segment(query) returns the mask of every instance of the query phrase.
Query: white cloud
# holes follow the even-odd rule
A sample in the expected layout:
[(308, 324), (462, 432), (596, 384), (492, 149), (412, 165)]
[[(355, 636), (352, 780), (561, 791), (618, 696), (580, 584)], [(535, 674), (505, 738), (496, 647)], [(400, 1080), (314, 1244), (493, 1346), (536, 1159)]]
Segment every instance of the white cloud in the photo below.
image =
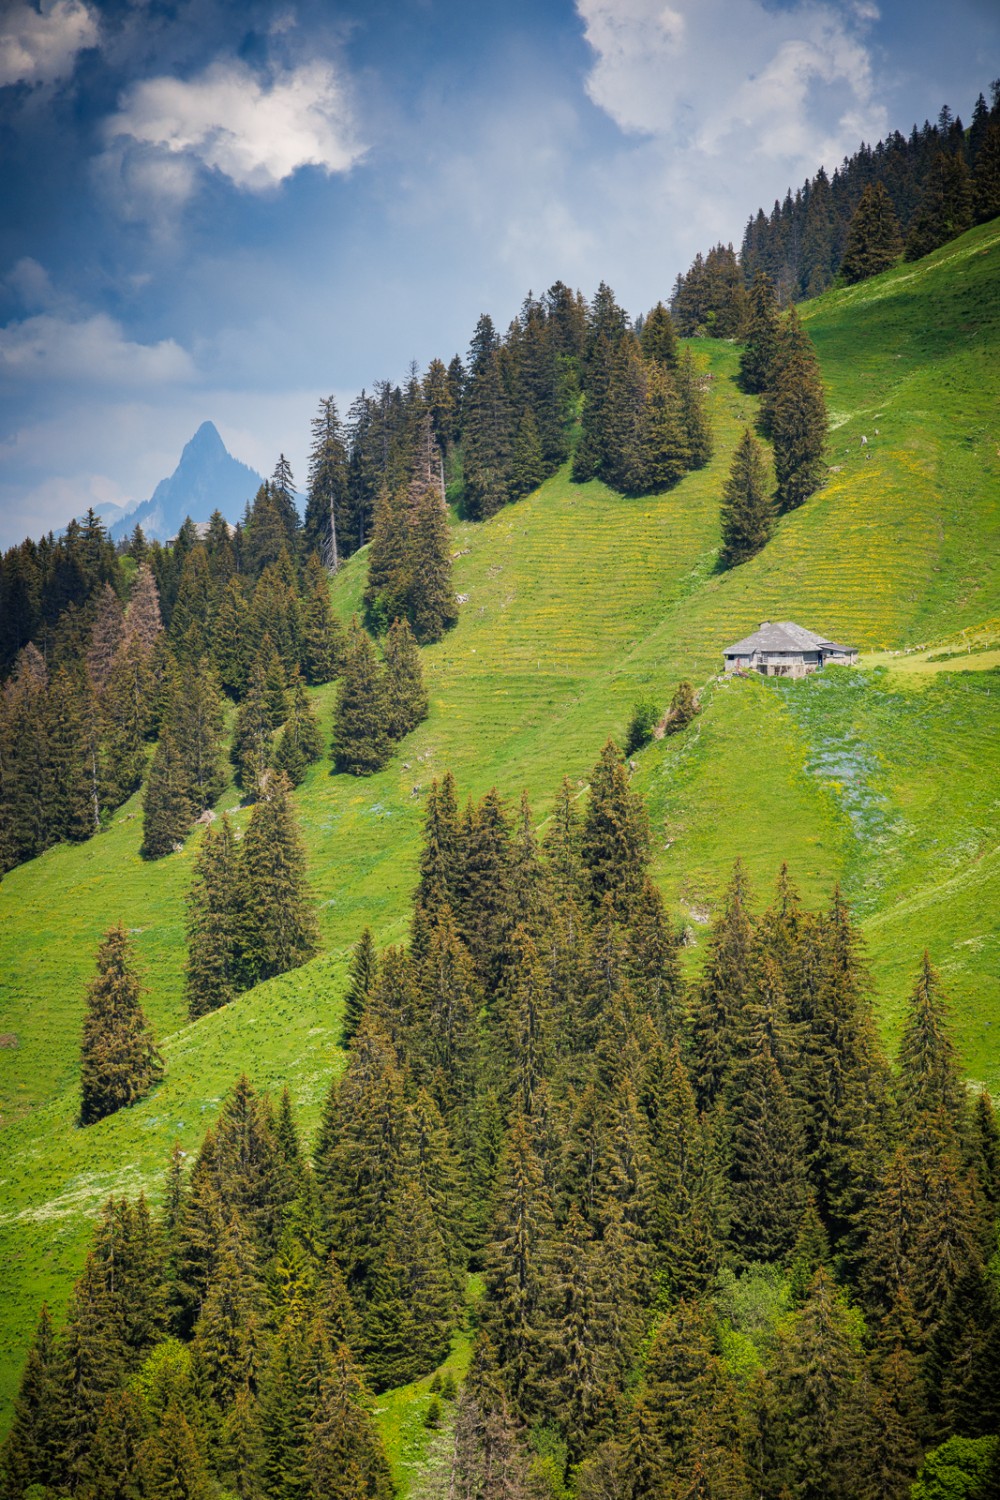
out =
[(6, 5), (0, 23), (0, 86), (22, 83), (33, 85), (55, 82), (72, 74), (78, 52), (97, 44), (99, 32), (96, 16), (82, 0), (55, 0), (38, 11), (26, 0), (15, 0)]
[(176, 175), (165, 185), (177, 200), (193, 189), (192, 160), (221, 173), (241, 189), (261, 192), (279, 185), (304, 166), (317, 166), (329, 174), (347, 172), (363, 155), (343, 81), (328, 62), (317, 60), (263, 82), (248, 68), (238, 61), (219, 61), (189, 81), (164, 76), (135, 84), (125, 97), (119, 112), (106, 123), (110, 151), (141, 148), (146, 173), (164, 172), (172, 166)]
[(21, 382), (29, 380), (52, 381), (83, 381), (90, 385), (129, 387), (171, 384), (192, 378), (196, 371), (190, 355), (171, 338), (151, 345), (127, 340), (119, 323), (104, 313), (71, 319), (43, 312), (0, 329), (0, 375)]
[(576, 0), (587, 40), (597, 56), (586, 83), (589, 96), (626, 132), (653, 137), (708, 159), (731, 153), (744, 165), (755, 157), (785, 164), (790, 172), (809, 175), (823, 162), (829, 167), (859, 144), (859, 133), (873, 137), (885, 128), (885, 112), (878, 102), (864, 33), (879, 12), (867, 0), (847, 6), (810, 0), (779, 8), (757, 0), (680, 0), (666, 9), (659, 0)]

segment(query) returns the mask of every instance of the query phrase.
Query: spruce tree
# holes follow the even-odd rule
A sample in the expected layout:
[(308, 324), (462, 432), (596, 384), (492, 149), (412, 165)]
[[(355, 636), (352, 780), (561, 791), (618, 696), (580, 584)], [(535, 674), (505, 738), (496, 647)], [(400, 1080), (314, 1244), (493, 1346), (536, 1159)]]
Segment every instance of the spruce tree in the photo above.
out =
[(310, 1480), (312, 1500), (392, 1500), (394, 1490), (383, 1445), (370, 1411), (361, 1374), (345, 1346), (335, 1350), (332, 1372), (324, 1384), (306, 1455), (306, 1465)]
[(1000, 215), (1000, 117), (989, 124), (975, 162), (973, 197), (975, 223), (987, 222)]
[(749, 995), (753, 933), (753, 918), (749, 908), (750, 894), (746, 874), (741, 861), (737, 860), (724, 897), (723, 907), (712, 926), (709, 955), (695, 1002), (692, 1021), (692, 1077), (702, 1106), (714, 1103), (734, 1051), (738, 1016)]
[(141, 988), (130, 943), (122, 923), (107, 932), (97, 952), (97, 976), (88, 987), (86, 1015), (82, 1042), (80, 1123), (89, 1125), (143, 1097), (162, 1077), (163, 1065), (139, 1001)]
[(902, 253), (903, 243), (900, 225), (889, 194), (881, 181), (866, 185), (849, 225), (839, 273), (842, 279), (850, 285), (879, 274), (894, 265)]
[(254, 800), (259, 793), (271, 754), (272, 726), (264, 661), (258, 656), (252, 665), (247, 692), (236, 713), (231, 750), (231, 755), (238, 783), (249, 799)]
[(214, 1487), (210, 1483), (203, 1458), (187, 1418), (178, 1401), (171, 1401), (164, 1413), (157, 1431), (144, 1449), (142, 1467), (142, 1493), (145, 1500), (213, 1500)]
[(389, 631), (384, 645), (385, 687), (389, 717), (387, 728), (392, 739), (399, 740), (405, 737), (426, 717), (428, 710), (428, 696), (424, 685), (421, 657), (408, 622), (404, 619), (395, 619)]
[(740, 382), (743, 390), (751, 394), (760, 394), (771, 388), (772, 370), (778, 343), (780, 322), (777, 299), (772, 281), (765, 272), (760, 271), (754, 277), (750, 292), (749, 308), (743, 338), (744, 345), (740, 359)]
[(941, 989), (940, 975), (925, 950), (920, 975), (910, 1000), (899, 1051), (899, 1093), (907, 1123), (913, 1128), (921, 1114), (934, 1117), (952, 1133), (960, 1129), (966, 1105), (966, 1096), (951, 1034), (947, 1001)]
[(370, 928), (365, 927), (353, 951), (349, 973), (349, 980), (344, 1002), (344, 1011), (341, 1041), (346, 1047), (356, 1032), (374, 986), (378, 971), (378, 958)]
[(859, 1436), (857, 1400), (860, 1363), (857, 1335), (843, 1297), (825, 1270), (820, 1269), (814, 1278), (804, 1307), (795, 1317), (779, 1349), (773, 1378), (777, 1404), (774, 1426), (775, 1489), (783, 1482), (795, 1500), (854, 1500)]
[(434, 485), (422, 485), (412, 494), (410, 512), (410, 579), (407, 613), (416, 640), (422, 644), (438, 640), (457, 622), (458, 614), (452, 583), (451, 545), (447, 514), (439, 492)]
[(511, 496), (516, 499), (533, 491), (540, 485), (545, 477), (545, 463), (536, 420), (532, 411), (526, 408), (518, 423), (514, 439), (511, 463)]
[(366, 624), (377, 634), (383, 634), (395, 618), (406, 612), (411, 583), (410, 534), (407, 498), (405, 494), (392, 494), (384, 487), (377, 499), (364, 598)]
[(907, 261), (919, 259), (969, 229), (973, 223), (972, 200), (972, 183), (963, 154), (941, 150), (935, 156), (924, 180), (922, 194), (906, 238), (905, 257)]
[(308, 495), (302, 532), (302, 546), (307, 556), (315, 555), (329, 573), (335, 573), (340, 566), (341, 538), (346, 530), (349, 501), (348, 484), (348, 455), (343, 427), (334, 396), (320, 399), (318, 412), (311, 422), (313, 443), (310, 455), (308, 478)]
[(228, 818), (224, 813), (218, 828), (207, 827), (200, 851), (188, 900), (188, 955), (185, 977), (185, 989), (189, 1016), (194, 1020), (229, 1002), (236, 994), (236, 970), (235, 927), (238, 885), (237, 850)]
[(677, 337), (673, 320), (668, 310), (661, 301), (645, 316), (640, 337), (642, 352), (647, 361), (658, 364), (667, 369), (672, 369), (676, 366), (678, 357)]
[(609, 738), (591, 774), (590, 795), (585, 813), (581, 844), (581, 855), (588, 879), (591, 902), (596, 906), (609, 895), (622, 915), (628, 917), (642, 889), (649, 857), (649, 828), (645, 809), (640, 799), (629, 787), (629, 775), (616, 744)]
[(651, 491), (661, 491), (676, 483), (691, 466), (691, 453), (679, 396), (674, 382), (668, 370), (660, 362), (651, 362), (646, 365), (645, 394), (642, 429), (642, 488)]
[(240, 848), (235, 929), (237, 957), (236, 970), (242, 988), (246, 988), (306, 963), (318, 949), (318, 930), (307, 887), (304, 848), (291, 799), (289, 782), (280, 771), (269, 775), (266, 788), (255, 807)]
[(47, 1305), (43, 1304), (14, 1402), (12, 1423), (0, 1453), (0, 1475), (3, 1481), (3, 1492), (13, 1500), (19, 1500), (30, 1486), (54, 1486), (59, 1476), (58, 1432), (55, 1417), (55, 1405), (59, 1372), (59, 1357)]
[(436, 779), (432, 782), (425, 809), (423, 839), (420, 861), (420, 880), (414, 896), (417, 911), (431, 915), (444, 906), (454, 907), (458, 880), (460, 876), (460, 833), (454, 776), (448, 771), (440, 783)]
[(245, 694), (253, 656), (253, 641), (251, 627), (251, 607), (248, 601), (245, 582), (240, 576), (234, 576), (227, 584), (219, 602), (212, 630), (211, 656), (223, 688), (233, 698), (238, 700)]
[(336, 705), (333, 738), (334, 763), (337, 770), (355, 775), (368, 775), (381, 769), (387, 764), (392, 752), (392, 743), (388, 729), (389, 709), (386, 675), (379, 662), (371, 641), (354, 616), (349, 630), (347, 651)]
[(343, 627), (332, 609), (328, 579), (317, 554), (311, 551), (306, 563), (303, 591), (304, 595), (302, 614), (302, 669), (308, 684), (316, 685), (331, 681), (340, 673), (346, 647), (346, 639)]
[(726, 569), (737, 566), (757, 554), (770, 539), (774, 522), (774, 513), (769, 491), (767, 469), (763, 449), (747, 427), (737, 446), (725, 486), (720, 516), (722, 539), (719, 566)]
[(690, 469), (699, 469), (705, 466), (711, 458), (713, 450), (712, 434), (691, 350), (685, 347), (679, 359), (675, 376), (680, 406), (681, 419), (685, 435)]
[(290, 714), (275, 744), (271, 762), (274, 769), (285, 774), (293, 787), (302, 783), (308, 765), (319, 759), (323, 751), (323, 740), (319, 724), (313, 711), (302, 679), (296, 674), (292, 686), (292, 705)]
[(768, 425), (773, 444), (779, 510), (783, 512), (797, 508), (821, 484), (823, 451), (827, 426), (827, 412), (818, 362), (812, 344), (793, 308), (782, 326), (773, 365), (773, 383), (767, 394), (766, 409)]
[(753, 1054), (734, 1068), (725, 1091), (725, 1105), (731, 1124), (730, 1200), (732, 1211), (730, 1241), (738, 1261), (748, 1264), (758, 1261), (787, 1261), (794, 1247), (806, 1199), (805, 1150), (795, 1104), (776, 1065), (766, 1039)]

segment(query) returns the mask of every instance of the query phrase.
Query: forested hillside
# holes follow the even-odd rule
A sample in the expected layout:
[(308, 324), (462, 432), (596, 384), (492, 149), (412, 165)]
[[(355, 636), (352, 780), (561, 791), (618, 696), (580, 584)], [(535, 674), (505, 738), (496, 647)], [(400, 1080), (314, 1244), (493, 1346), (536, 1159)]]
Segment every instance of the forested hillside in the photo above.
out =
[[(904, 1495), (922, 1452), (957, 1432), (993, 1455), (995, 1123), (960, 1077), (996, 1087), (998, 871), (994, 788), (1000, 600), (996, 360), (1000, 337), (1000, 230), (988, 223), (924, 259), (801, 308), (831, 425), (817, 487), (769, 509), (768, 536), (747, 561), (724, 558), (721, 501), (742, 439), (758, 426), (768, 495), (777, 445), (732, 345), (719, 340), (659, 351), (646, 325), (579, 353), (579, 383), (562, 385), (561, 442), (522, 490), (467, 487), (464, 443), (424, 428), (424, 469), (369, 512), (373, 541), (342, 546), (336, 484), (313, 483), (312, 555), (353, 552), (329, 584), (289, 526), (287, 478), (277, 471), (238, 535), (210, 543), (234, 562), (220, 591), (207, 544), (106, 560), (105, 633), (146, 684), (113, 796), (91, 768), (78, 843), (49, 826), (4, 877), (4, 1371), (10, 1396), (44, 1298), (65, 1330), (40, 1329), (7, 1460), (14, 1487), (66, 1475), (78, 1492), (141, 1446), (148, 1493), (184, 1472), (191, 1494), (337, 1494), (437, 1493), (435, 1459), (457, 1447), (465, 1494), (483, 1493), (483, 1465), (506, 1465), (510, 1495), (855, 1494), (850, 1458), (864, 1437), (866, 1494)], [(81, 1128), (78, 1048), (99, 944), (121, 922), (164, 1073), (140, 1101)], [(798, 683), (717, 680), (723, 648), (765, 619), (791, 619), (862, 648), (863, 664)], [(642, 704), (662, 718), (682, 681), (698, 690), (695, 715), (622, 761), (616, 752)], [(285, 876), (258, 849), (285, 848), (297, 883), (288, 918), (268, 937), (253, 892)], [(91, 617), (56, 643), (107, 695)], [(134, 579), (153, 578), (167, 631), (141, 646)], [(669, 450), (687, 458), (656, 483), (614, 467)], [(491, 345), (483, 380), (501, 379), (513, 339)], [(800, 1368), (818, 1359), (831, 1373), (821, 1393), (800, 1385)], [(23, 691), (51, 695), (50, 680), (27, 658)], [(444, 525), (442, 481), (468, 512)], [(823, 1486), (800, 1467), (805, 1451), (822, 1452)], [(610, 311), (602, 290), (587, 312), (592, 332)], [(832, 1414), (821, 1432), (810, 1425), (813, 1396)], [(81, 732), (45, 719), (55, 746)], [(946, 1245), (930, 1203), (949, 1203)], [(893, 1202), (901, 1239), (885, 1264)], [(108, 1281), (120, 1253), (126, 1291)]]

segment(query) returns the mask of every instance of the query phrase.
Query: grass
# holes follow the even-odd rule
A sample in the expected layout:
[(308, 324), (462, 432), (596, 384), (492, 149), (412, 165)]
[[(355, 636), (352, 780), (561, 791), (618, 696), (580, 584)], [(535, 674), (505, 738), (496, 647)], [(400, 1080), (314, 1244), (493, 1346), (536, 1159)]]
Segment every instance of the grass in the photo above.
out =
[[(59, 847), (6, 876), (0, 891), (0, 1032), (15, 1034), (18, 1046), (0, 1049), (0, 1258), (0, 1402), (9, 1403), (41, 1298), (61, 1311), (84, 1252), (94, 1213), (108, 1192), (145, 1190), (155, 1198), (173, 1139), (192, 1151), (234, 1076), (244, 1068), (261, 1087), (289, 1084), (309, 1134), (332, 1072), (343, 1064), (336, 1040), (347, 949), (367, 922), (383, 943), (405, 934), (426, 790), (433, 776), (454, 769), (462, 795), (527, 789), (540, 822), (565, 771), (582, 786), (607, 734), (622, 735), (637, 697), (667, 702), (682, 676), (703, 690), (703, 711), (685, 734), (654, 743), (638, 755), (636, 782), (650, 801), (657, 878), (696, 939), (685, 960), (697, 971), (706, 923), (734, 855), (742, 853), (762, 894), (785, 857), (811, 903), (842, 882), (864, 925), (880, 1013), (890, 1042), (924, 945), (946, 973), (967, 1071), (998, 1086), (1000, 846), (996, 797), (1000, 560), (997, 392), (1000, 349), (1000, 224), (868, 284), (828, 294), (802, 310), (818, 346), (834, 419), (827, 486), (781, 523), (765, 552), (731, 574), (716, 574), (719, 495), (733, 448), (755, 405), (734, 387), (738, 351), (726, 344), (695, 345), (709, 392), (717, 456), (667, 494), (626, 500), (596, 483), (574, 486), (565, 471), (485, 525), (454, 525), (455, 590), (469, 596), (454, 633), (424, 653), (432, 712), (380, 775), (356, 781), (313, 766), (297, 797), (322, 928), (324, 957), (243, 997), (225, 1012), (186, 1026), (182, 1003), (183, 901), (199, 839), (153, 866), (142, 863), (137, 800), (90, 844)], [(82, 1133), (73, 1125), (82, 1001), (99, 935), (120, 917), (135, 930), (151, 1014), (168, 1061), (168, 1078), (149, 1100)], [(794, 683), (718, 679), (722, 648), (766, 619), (791, 619), (863, 648), (863, 665)], [(380, 1399), (381, 1419), (400, 1474), (423, 1453), (423, 1383)], [(334, 580), (334, 604), (345, 618), (359, 604), (366, 560), (361, 553)], [(314, 695), (328, 728), (332, 689)]]

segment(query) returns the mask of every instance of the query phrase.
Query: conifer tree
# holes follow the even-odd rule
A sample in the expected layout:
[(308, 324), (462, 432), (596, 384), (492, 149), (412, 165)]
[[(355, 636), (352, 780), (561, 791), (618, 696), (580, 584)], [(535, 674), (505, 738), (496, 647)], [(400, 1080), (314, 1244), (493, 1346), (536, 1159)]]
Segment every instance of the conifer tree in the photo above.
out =
[(404, 619), (395, 619), (389, 631), (384, 645), (385, 687), (389, 718), (387, 727), (392, 740), (404, 739), (426, 716), (428, 711), (428, 696), (424, 685), (421, 657), (408, 622)]
[(228, 581), (219, 603), (212, 629), (211, 656), (223, 688), (234, 699), (241, 699), (246, 690), (253, 656), (253, 633), (251, 627), (251, 607), (247, 597), (245, 584), (241, 577), (235, 576)]
[(512, 498), (516, 499), (536, 489), (545, 477), (545, 462), (535, 416), (530, 409), (526, 409), (518, 422), (514, 438), (511, 461), (510, 484)]
[(365, 1368), (377, 1391), (406, 1383), (434, 1368), (447, 1352), (455, 1296), (444, 1241), (431, 1206), (417, 1179), (408, 1174), (398, 1183), (388, 1207), (385, 1237), (377, 1257), (363, 1318)]
[(740, 380), (742, 388), (750, 394), (760, 394), (771, 388), (772, 370), (777, 348), (780, 324), (777, 299), (772, 281), (765, 272), (759, 271), (754, 277), (750, 292), (748, 316), (743, 336), (744, 344), (740, 359)]
[(906, 238), (905, 259), (909, 261), (918, 259), (969, 229), (973, 223), (972, 202), (972, 185), (964, 154), (942, 150), (935, 155), (924, 181), (922, 194)]
[(671, 734), (683, 731), (693, 720), (700, 710), (698, 699), (690, 682), (682, 680), (676, 688), (667, 711), (664, 726), (664, 734)]
[(974, 219), (976, 223), (987, 222), (1000, 215), (1000, 118), (990, 121), (975, 161), (973, 196)]
[(178, 671), (168, 712), (169, 727), (178, 751), (187, 787), (196, 813), (211, 808), (227, 782), (222, 766), (223, 713), (221, 692), (218, 679), (207, 658), (203, 657), (195, 663), (182, 664)]
[(33, 1485), (48, 1487), (54, 1486), (59, 1476), (58, 1432), (55, 1417), (55, 1408), (59, 1370), (59, 1357), (47, 1305), (43, 1304), (25, 1363), (13, 1409), (13, 1419), (0, 1455), (0, 1471), (4, 1493), (14, 1500), (20, 1500), (26, 1490)]
[(711, 458), (713, 450), (712, 434), (690, 349), (685, 348), (679, 359), (675, 376), (680, 406), (681, 419), (686, 439), (690, 468), (699, 469), (705, 466)]
[(303, 591), (304, 597), (302, 612), (302, 653), (301, 666), (306, 680), (311, 686), (331, 681), (339, 674), (346, 649), (345, 632), (331, 605), (328, 579), (316, 553), (311, 551), (306, 561)]
[(163, 1065), (139, 1002), (141, 985), (134, 967), (133, 951), (122, 923), (107, 931), (97, 953), (97, 976), (87, 988), (87, 1013), (83, 1027), (80, 1124), (88, 1125), (142, 1098), (162, 1077)]
[(106, 687), (115, 657), (125, 638), (125, 627), (124, 614), (117, 595), (111, 585), (106, 583), (98, 598), (95, 618), (91, 630), (89, 647), (86, 656), (87, 671), (95, 691), (100, 692)]
[(356, 1032), (374, 987), (378, 971), (378, 958), (370, 928), (366, 926), (354, 948), (350, 966), (348, 988), (345, 995), (342, 1035), (342, 1045), (347, 1045)]
[(733, 1071), (725, 1092), (726, 1108), (731, 1122), (730, 1198), (732, 1210), (730, 1240), (739, 1261), (787, 1261), (795, 1243), (806, 1199), (804, 1148), (795, 1104), (776, 1065), (767, 1040)]
[(322, 734), (301, 677), (296, 673), (292, 686), (292, 705), (290, 714), (276, 742), (272, 757), (272, 765), (275, 770), (284, 773), (293, 787), (299, 785), (304, 778), (307, 766), (320, 758), (323, 750)]
[(379, 635), (385, 632), (393, 620), (406, 612), (411, 586), (411, 569), (409, 523), (405, 494), (393, 495), (384, 487), (377, 498), (364, 599), (366, 623)]
[(763, 548), (770, 539), (774, 518), (773, 505), (769, 494), (765, 458), (761, 447), (747, 427), (737, 447), (723, 493), (721, 513), (722, 549), (719, 560), (721, 568), (730, 568), (748, 560)]
[(258, 655), (251, 669), (247, 691), (237, 711), (232, 740), (231, 755), (239, 784), (250, 800), (255, 799), (259, 793), (271, 753), (272, 725), (264, 663)]
[(83, 1492), (89, 1500), (137, 1500), (141, 1478), (144, 1446), (149, 1436), (149, 1419), (141, 1401), (131, 1393), (127, 1391), (111, 1395), (106, 1399), (87, 1459)]
[(692, 1031), (692, 1077), (702, 1106), (709, 1105), (715, 1100), (734, 1049), (737, 1019), (749, 993), (753, 921), (749, 908), (749, 888), (742, 862), (737, 859), (724, 899), (723, 908), (713, 924), (710, 941), (710, 952), (694, 1008)]
[(143, 1451), (142, 1476), (142, 1493), (145, 1500), (213, 1500), (213, 1487), (209, 1481), (205, 1464), (190, 1425), (179, 1403), (174, 1399), (166, 1408), (158, 1429)]
[(320, 399), (318, 412), (311, 422), (313, 442), (308, 471), (308, 495), (302, 532), (302, 545), (307, 557), (315, 554), (330, 574), (339, 569), (341, 548), (339, 539), (346, 531), (349, 502), (348, 481), (348, 456), (343, 427), (334, 396)]
[(418, 486), (411, 498), (410, 517), (410, 580), (407, 613), (415, 637), (422, 645), (438, 640), (456, 623), (458, 615), (453, 589), (449, 531), (446, 511), (440, 494), (434, 485)]
[(140, 786), (146, 766), (146, 738), (150, 724), (149, 698), (150, 685), (147, 659), (136, 639), (126, 641), (115, 658), (99, 704), (102, 735), (101, 758), (101, 801), (105, 807), (118, 807)]
[(270, 774), (264, 793), (256, 804), (240, 848), (236, 918), (237, 975), (244, 989), (307, 962), (317, 951), (318, 931), (306, 881), (305, 852), (294, 811), (288, 781), (280, 771)]
[(925, 950), (920, 975), (910, 1000), (899, 1051), (899, 1091), (907, 1123), (913, 1128), (921, 1114), (935, 1117), (947, 1128), (960, 1129), (965, 1109), (965, 1095), (950, 1029), (948, 1006), (941, 988), (940, 976)]
[(882, 182), (873, 182), (865, 187), (849, 225), (839, 274), (846, 283), (853, 284), (879, 274), (896, 263), (903, 250), (902, 233), (892, 201)]
[(384, 1448), (369, 1410), (362, 1378), (346, 1347), (341, 1346), (335, 1351), (332, 1372), (324, 1384), (306, 1458), (312, 1500), (391, 1500), (394, 1492)]
[(691, 466), (691, 453), (680, 400), (675, 384), (668, 370), (658, 361), (646, 365), (644, 402), (641, 443), (642, 489), (660, 491), (676, 483)]
[(640, 337), (642, 352), (647, 361), (658, 364), (667, 369), (672, 369), (677, 365), (678, 353), (677, 338), (673, 320), (668, 310), (661, 301), (645, 316)]
[(224, 813), (217, 830), (211, 826), (206, 829), (188, 899), (188, 955), (185, 978), (185, 990), (190, 1018), (194, 1020), (228, 1003), (236, 994), (236, 939), (235, 926), (238, 891), (237, 852), (228, 818)]
[(855, 1493), (855, 1474), (859, 1441), (857, 1400), (860, 1365), (857, 1337), (846, 1305), (827, 1271), (820, 1269), (815, 1275), (805, 1305), (794, 1320), (780, 1348), (773, 1377), (777, 1401), (774, 1434), (775, 1479), (801, 1500), (851, 1500)]
[(525, 1412), (532, 1408), (540, 1361), (546, 1264), (552, 1233), (551, 1207), (542, 1169), (525, 1119), (519, 1111), (514, 1117), (499, 1166), (492, 1223), (487, 1250), (486, 1273), (489, 1302), (488, 1330), (515, 1401)]
[(414, 899), (418, 910), (431, 915), (444, 906), (454, 907), (458, 880), (460, 876), (460, 833), (454, 776), (448, 771), (440, 782), (434, 779), (426, 803), (419, 882)]
[(356, 775), (368, 775), (383, 768), (391, 757), (392, 743), (388, 729), (389, 707), (385, 673), (379, 663), (372, 643), (354, 616), (348, 635), (348, 644), (335, 714), (333, 741), (334, 764), (337, 770)]
[(154, 576), (148, 562), (142, 561), (138, 567), (125, 613), (125, 624), (128, 637), (137, 640), (142, 650), (148, 654), (162, 630), (162, 623), (158, 592)]
[(642, 889), (649, 857), (649, 828), (644, 806), (638, 796), (630, 790), (628, 771), (613, 740), (609, 738), (591, 774), (590, 789), (581, 840), (581, 856), (587, 873), (591, 900), (596, 907), (608, 895), (620, 912), (627, 919)]
[(821, 462), (827, 427), (827, 412), (818, 362), (812, 343), (792, 308), (781, 328), (772, 366), (772, 383), (767, 394), (765, 406), (768, 429), (773, 442), (778, 506), (781, 512), (796, 509), (821, 483)]

